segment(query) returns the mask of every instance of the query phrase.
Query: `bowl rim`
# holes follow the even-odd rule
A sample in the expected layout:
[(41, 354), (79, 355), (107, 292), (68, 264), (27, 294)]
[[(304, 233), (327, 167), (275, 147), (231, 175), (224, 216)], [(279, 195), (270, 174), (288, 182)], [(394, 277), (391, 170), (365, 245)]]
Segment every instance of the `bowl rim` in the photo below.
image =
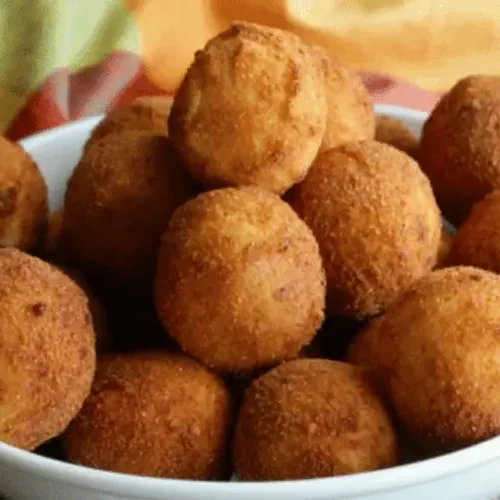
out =
[[(136, 494), (144, 498), (157, 498), (158, 496), (178, 493), (195, 496), (239, 495), (243, 492), (256, 498), (276, 495), (297, 498), (300, 494), (305, 498), (311, 495), (312, 490), (329, 491), (332, 496), (360, 496), (376, 492), (401, 489), (417, 484), (428, 483), (475, 468), (500, 457), (500, 436), (451, 453), (412, 463), (375, 471), (336, 477), (264, 482), (231, 482), (197, 481), (136, 476), (89, 468), (38, 455), (0, 442), (0, 463), (37, 477), (97, 492), (122, 495), (126, 498)], [(92, 129), (103, 117), (95, 116), (78, 120), (23, 139), (20, 144), (29, 150), (49, 141), (78, 129), (85, 128)], [(428, 113), (398, 106), (375, 105), (376, 112), (419, 125), (424, 123)]]

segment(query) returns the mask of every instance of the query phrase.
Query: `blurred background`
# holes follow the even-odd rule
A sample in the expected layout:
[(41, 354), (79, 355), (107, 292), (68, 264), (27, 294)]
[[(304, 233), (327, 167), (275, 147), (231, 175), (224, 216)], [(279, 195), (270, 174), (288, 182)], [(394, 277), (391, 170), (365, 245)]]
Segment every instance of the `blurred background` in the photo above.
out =
[(364, 81), (378, 100), (428, 110), (440, 93), (450, 87), (459, 77), (473, 73), (500, 73), (500, 0), (293, 0), (92, 0), (77, 2), (73, 0), (0, 0), (0, 100), (0, 131), (14, 139), (84, 116), (100, 113), (114, 106), (129, 102), (139, 95), (173, 93), (192, 58), (193, 52), (232, 21), (241, 19), (272, 25), (293, 31), (310, 41), (330, 48), (341, 61), (364, 72)]

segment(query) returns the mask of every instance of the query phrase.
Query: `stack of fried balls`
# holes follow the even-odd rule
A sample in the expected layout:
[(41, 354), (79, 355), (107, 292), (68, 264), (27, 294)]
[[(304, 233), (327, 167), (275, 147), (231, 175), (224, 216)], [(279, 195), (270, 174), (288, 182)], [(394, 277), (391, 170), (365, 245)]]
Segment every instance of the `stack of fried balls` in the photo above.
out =
[[(425, 124), (421, 140), (394, 117), (376, 117), (368, 94), (358, 77), (322, 48), (307, 45), (292, 33), (240, 21), (208, 42), (195, 56), (175, 97), (145, 97), (109, 113), (93, 132), (67, 184), (63, 206), (49, 215), (46, 184), (36, 164), (20, 146), (0, 138), (0, 439), (8, 444), (92, 468), (146, 476), (200, 480), (281, 480), (342, 475), (380, 469), (465, 447), (500, 434), (500, 334), (500, 78), (475, 76), (462, 80), (442, 98)], [(456, 236), (444, 228), (445, 220), (456, 226)]]

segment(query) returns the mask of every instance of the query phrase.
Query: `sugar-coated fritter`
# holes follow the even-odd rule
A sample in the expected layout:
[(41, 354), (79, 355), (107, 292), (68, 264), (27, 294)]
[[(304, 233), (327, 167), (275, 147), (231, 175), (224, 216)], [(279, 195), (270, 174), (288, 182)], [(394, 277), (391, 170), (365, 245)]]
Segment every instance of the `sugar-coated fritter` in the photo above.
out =
[(246, 391), (238, 415), (233, 446), (233, 458), (237, 475), (241, 480), (287, 480), (334, 476), (375, 470), (396, 464), (398, 457), (397, 437), (390, 418), (365, 371), (345, 363), (318, 359), (302, 359), (283, 364), (255, 380)]
[(157, 135), (168, 135), (168, 120), (173, 100), (171, 96), (144, 96), (138, 98), (129, 105), (119, 106), (110, 111), (92, 132), (90, 137), (86, 144), (85, 149), (89, 147), (95, 142), (110, 134), (131, 131), (141, 131)]
[(500, 188), (500, 116), (500, 77), (486, 76), (470, 76), (459, 81), (441, 100), (432, 112), (423, 129), (420, 150), (420, 165), (430, 179), (439, 204), (446, 218), (452, 223), (458, 225), (466, 218), (472, 206), (492, 190)]
[(65, 196), (62, 241), (63, 250), (72, 264), (107, 281), (129, 288), (148, 287), (153, 278), (157, 249), (162, 235), (174, 210), (194, 194), (192, 183), (170, 144), (169, 138), (134, 132), (109, 135), (89, 148), (77, 166), (69, 180)]
[(326, 131), (319, 151), (324, 151), (348, 142), (367, 139), (373, 139), (375, 134), (375, 117), (373, 105), (370, 95), (357, 74), (335, 59), (331, 53), (323, 48), (314, 46), (312, 49), (318, 59), (320, 76), (324, 84), (327, 112)]
[(464, 265), (483, 269), (500, 274), (500, 191), (493, 191), (482, 200), (474, 205), (469, 215), (457, 231), (456, 237), (445, 261), (446, 265), (451, 266)]
[(22, 147), (0, 136), (0, 247), (15, 247), (28, 252), (36, 252), (42, 249), (46, 230), (48, 213), (47, 188), (45, 181), (36, 164), (30, 156), (24, 151)]
[(0, 440), (24, 449), (31, 450), (62, 432), (79, 410), (89, 392), (95, 368), (95, 339), (86, 297), (79, 287), (67, 276), (49, 264), (15, 249), (1, 249), (0, 254), (0, 357)]
[(327, 114), (324, 89), (321, 79), (314, 69), (315, 59), (309, 48), (297, 36), (277, 29), (239, 21), (208, 42), (204, 49), (196, 53), (194, 61), (186, 74), (175, 98), (169, 119), (169, 134), (191, 173), (208, 188), (241, 185), (255, 185), (280, 194), (303, 178), (317, 153), (325, 132)]
[(402, 121), (387, 115), (382, 115), (377, 117), (376, 122), (376, 127), (375, 138), (377, 141), (391, 145), (396, 148), (414, 158), (418, 160), (419, 141), (417, 137)]
[(497, 390), (497, 382), (500, 376), (500, 339), (498, 335), (500, 320), (500, 277), (493, 273), (469, 267), (453, 267), (435, 271), (420, 281), (388, 311), (361, 334), (350, 348), (348, 360), (372, 368), (381, 388), (396, 412), (402, 431), (427, 453), (437, 453), (465, 447), (500, 434), (500, 395)]
[(293, 188), (286, 196), (292, 206), (313, 231), (319, 244), (327, 275), (327, 311), (329, 315), (357, 318), (371, 316), (381, 312), (407, 288), (414, 282), (429, 272), (435, 266), (441, 233), (440, 214), (429, 182), (414, 160), (391, 146), (373, 141), (359, 141), (319, 154), (304, 181)]
[(106, 355), (99, 359), (92, 391), (81, 411), (69, 427), (63, 437), (63, 443), (66, 455), (71, 462), (110, 471), (147, 476), (198, 480), (227, 479), (227, 448), (233, 416), (233, 407), (230, 393), (223, 380), (190, 358), (165, 351), (143, 351), (133, 354)]
[(310, 230), (297, 216), (289, 206), (276, 195), (255, 187), (240, 187), (209, 191), (186, 203), (176, 211), (163, 238), (158, 255), (155, 289), (155, 300), (158, 313), (166, 329), (187, 352), (210, 367), (223, 372), (249, 372), (270, 366), (284, 359), (297, 356), (299, 350), (311, 341), (322, 322), (325, 297), (324, 272), (317, 244)]

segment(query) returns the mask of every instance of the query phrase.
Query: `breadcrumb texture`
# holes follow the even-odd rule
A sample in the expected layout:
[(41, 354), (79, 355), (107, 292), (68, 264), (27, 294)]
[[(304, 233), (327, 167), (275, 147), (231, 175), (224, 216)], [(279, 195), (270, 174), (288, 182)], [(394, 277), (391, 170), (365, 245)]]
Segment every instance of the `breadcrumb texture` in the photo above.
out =
[(470, 76), (459, 81), (439, 102), (424, 125), (422, 134), (420, 159), (421, 167), (431, 180), (436, 196), (444, 215), (452, 224), (459, 225), (467, 216), (472, 206), (492, 190), (500, 188), (500, 77), (480, 76)]
[(335, 59), (329, 51), (317, 46), (313, 46), (312, 50), (317, 59), (320, 78), (324, 85), (327, 110), (327, 118), (325, 134), (320, 148), (321, 152), (338, 146), (344, 143), (374, 138), (375, 132), (375, 115), (371, 97), (358, 75)]
[(500, 274), (500, 229), (499, 225), (500, 215), (500, 191), (494, 191), (488, 195), (481, 201), (474, 205), (468, 217), (459, 228), (453, 245), (445, 262), (449, 266), (460, 265), (471, 266), (491, 271)]
[(79, 410), (89, 392), (95, 368), (95, 339), (86, 297), (77, 285), (68, 277), (47, 263), (15, 249), (1, 249), (0, 254), (0, 364), (2, 368), (0, 375), (0, 441), (29, 450), (60, 434)]
[(143, 96), (138, 98), (130, 105), (117, 107), (110, 111), (98, 125), (94, 129), (84, 148), (89, 148), (93, 143), (98, 141), (104, 137), (111, 134), (129, 131), (141, 131), (157, 135), (168, 135), (168, 127), (167, 123), (173, 101), (172, 97), (166, 96)]
[(234, 437), (233, 456), (237, 474), (240, 479), (264, 481), (300, 479), (335, 476), (374, 470), (394, 465), (398, 458), (398, 447), (397, 438), (390, 418), (383, 406), (367, 375), (362, 369), (340, 362), (316, 359), (307, 360), (303, 359), (289, 362), (274, 369), (253, 382), (245, 394), (239, 413)]
[(317, 153), (324, 136), (327, 112), (323, 82), (315, 70), (316, 60), (309, 49), (296, 35), (276, 29), (239, 21), (210, 41), (203, 50), (198, 51), (177, 92), (169, 119), (169, 135), (193, 175), (208, 188), (241, 185), (255, 185), (280, 194), (303, 178)]
[(233, 409), (230, 394), (222, 379), (211, 373), (198, 363), (184, 356), (160, 351), (144, 351), (131, 354), (106, 355), (99, 360), (92, 392), (78, 416), (71, 424), (63, 437), (63, 443), (66, 454), (71, 462), (104, 470), (144, 476), (205, 480), (226, 478), (227, 470), (227, 447), (233, 415)]
[(48, 211), (47, 188), (45, 181), (36, 164), (28, 154), (18, 145), (0, 136), (0, 247), (15, 247), (24, 251), (33, 252), (42, 250), (47, 224)]
[(65, 196), (62, 238), (63, 251), (71, 263), (112, 283), (130, 288), (146, 288), (152, 282), (158, 245), (170, 218), (176, 208), (196, 193), (192, 182), (166, 137), (154, 136), (136, 132), (109, 135), (89, 148), (77, 166), (69, 180)]
[(225, 188), (204, 193), (179, 208), (172, 218), (159, 250), (155, 289), (155, 298), (158, 314), (166, 329), (187, 352), (208, 366), (224, 372), (249, 372), (297, 355), (300, 348), (309, 343), (322, 323), (325, 298), (325, 277), (318, 246), (310, 230), (297, 216), (289, 206), (276, 195), (254, 187)]
[(498, 325), (500, 321), (500, 277), (490, 272), (469, 267), (452, 267), (435, 271), (418, 283), (385, 314), (360, 334), (351, 345), (347, 360), (373, 369), (383, 391), (388, 397), (397, 414), (403, 432), (412, 438), (417, 445), (430, 453), (440, 453), (468, 446), (500, 434), (500, 396), (497, 387), (500, 370), (500, 340), (498, 334)]
[(287, 193), (287, 200), (312, 230), (320, 246), (327, 277), (327, 311), (329, 315), (362, 318), (380, 313), (415, 281), (429, 272), (435, 266), (441, 233), (440, 213), (429, 182), (414, 160), (391, 146), (374, 141), (362, 141), (344, 145), (319, 155), (304, 181)]

